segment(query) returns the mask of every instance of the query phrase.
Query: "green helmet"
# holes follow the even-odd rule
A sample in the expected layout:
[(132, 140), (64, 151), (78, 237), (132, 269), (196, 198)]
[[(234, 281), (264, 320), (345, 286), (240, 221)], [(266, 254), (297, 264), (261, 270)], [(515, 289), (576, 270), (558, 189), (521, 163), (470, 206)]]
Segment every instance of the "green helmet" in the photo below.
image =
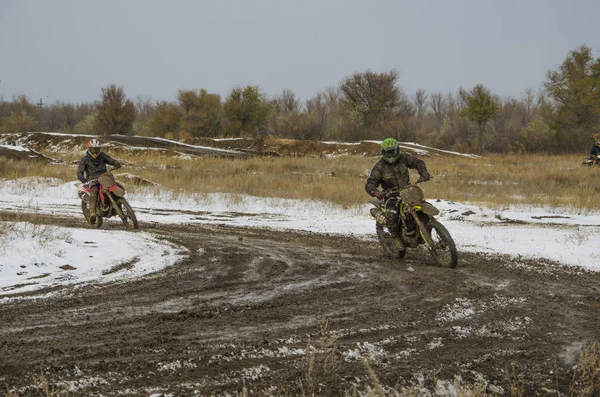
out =
[(388, 163), (392, 164), (396, 162), (400, 156), (399, 145), (395, 139), (391, 138), (386, 138), (388, 139), (383, 140), (381, 144), (381, 158)]

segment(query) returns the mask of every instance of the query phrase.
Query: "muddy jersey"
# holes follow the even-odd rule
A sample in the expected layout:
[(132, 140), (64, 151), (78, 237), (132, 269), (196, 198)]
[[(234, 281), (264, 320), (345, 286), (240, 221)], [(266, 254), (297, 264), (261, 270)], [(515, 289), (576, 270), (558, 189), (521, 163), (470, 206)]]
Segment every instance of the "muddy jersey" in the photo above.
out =
[(88, 152), (80, 161), (77, 173), (77, 178), (83, 183), (92, 179), (96, 178), (107, 171), (106, 163), (120, 169), (121, 166), (119, 162), (102, 151), (97, 158), (93, 158)]
[(374, 166), (366, 183), (365, 189), (369, 195), (373, 196), (373, 193), (381, 183), (383, 190), (389, 190), (395, 188), (400, 188), (405, 186), (410, 183), (409, 174), (409, 169), (416, 169), (420, 174), (426, 170), (425, 162), (413, 155), (406, 153), (400, 153), (400, 157), (395, 163), (391, 164), (382, 159)]
[(595, 143), (590, 151), (588, 158), (591, 159), (596, 159), (597, 156), (600, 155), (600, 147), (597, 145)]

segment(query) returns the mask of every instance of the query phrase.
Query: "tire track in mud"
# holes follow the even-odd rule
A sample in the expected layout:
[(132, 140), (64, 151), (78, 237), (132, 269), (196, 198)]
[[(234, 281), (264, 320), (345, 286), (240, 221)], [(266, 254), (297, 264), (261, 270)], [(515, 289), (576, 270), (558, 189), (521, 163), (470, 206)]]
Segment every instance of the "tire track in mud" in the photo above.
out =
[[(53, 298), (16, 301), (0, 306), (0, 381), (25, 391), (42, 366), (53, 383), (70, 386), (76, 395), (111, 395), (127, 389), (133, 396), (168, 392), (176, 395), (209, 394), (242, 391), (242, 380), (254, 392), (276, 387), (293, 395), (300, 393), (300, 386), (320, 385), (319, 394), (339, 394), (357, 384), (360, 389), (370, 382), (362, 361), (367, 358), (383, 385), (432, 385), (433, 378), (450, 380), (459, 373), (468, 383), (484, 379), (491, 384), (506, 385), (506, 369), (513, 361), (532, 390), (568, 385), (577, 353), (585, 343), (599, 341), (600, 277), (596, 274), (555, 264), (462, 253), (456, 271), (435, 267), (426, 252), (410, 251), (403, 263), (385, 258), (374, 240), (366, 241), (345, 237), (220, 226), (162, 225), (151, 230), (158, 236), (188, 248), (189, 258), (156, 274), (124, 283), (64, 288)], [(39, 215), (32, 220), (79, 228), (83, 221)]]

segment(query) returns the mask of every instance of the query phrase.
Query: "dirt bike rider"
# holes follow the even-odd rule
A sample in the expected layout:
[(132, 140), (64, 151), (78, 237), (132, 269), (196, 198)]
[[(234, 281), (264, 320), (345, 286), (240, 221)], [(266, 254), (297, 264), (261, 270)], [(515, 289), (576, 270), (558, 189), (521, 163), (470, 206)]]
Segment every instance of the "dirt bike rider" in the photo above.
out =
[(90, 218), (89, 220), (92, 224), (96, 222), (96, 208), (99, 188), (100, 184), (97, 179), (101, 175), (107, 172), (106, 164), (112, 165), (114, 169), (118, 169), (122, 166), (118, 161), (114, 159), (107, 154), (101, 151), (101, 143), (95, 138), (86, 143), (88, 148), (85, 156), (80, 161), (77, 172), (77, 179), (83, 183), (89, 182), (90, 190), (90, 204), (89, 208)]
[[(381, 142), (381, 159), (373, 168), (365, 185), (365, 190), (372, 196), (380, 200), (385, 199), (386, 192), (395, 189), (402, 188), (410, 183), (409, 174), (409, 168), (416, 169), (420, 175), (419, 182), (424, 181), (428, 181), (431, 177), (426, 168), (425, 162), (413, 155), (400, 151), (398, 142), (392, 138), (388, 138)], [(400, 231), (398, 225), (398, 212), (400, 201), (399, 197), (396, 195), (388, 199), (386, 203), (386, 226), (393, 237), (397, 248), (400, 252), (405, 249), (404, 245), (399, 237)], [(377, 189), (380, 184), (384, 190), (382, 192)]]
[(600, 154), (600, 134), (595, 136), (595, 141), (593, 146), (590, 151), (588, 158), (588, 160), (595, 161)]

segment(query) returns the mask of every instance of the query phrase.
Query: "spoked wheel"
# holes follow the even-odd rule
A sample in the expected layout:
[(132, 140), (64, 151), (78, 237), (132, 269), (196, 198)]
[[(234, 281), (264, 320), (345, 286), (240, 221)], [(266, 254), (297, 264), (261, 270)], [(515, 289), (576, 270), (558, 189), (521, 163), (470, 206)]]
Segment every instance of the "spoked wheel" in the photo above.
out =
[(117, 205), (116, 211), (117, 213), (128, 230), (138, 229), (138, 222), (134, 211), (130, 205), (125, 198), (120, 198), (116, 201)]
[(438, 265), (451, 268), (456, 268), (458, 261), (458, 253), (454, 242), (449, 232), (442, 224), (435, 220), (430, 220), (426, 226), (431, 236), (434, 245), (430, 251), (434, 259)]
[(81, 203), (82, 212), (86, 220), (91, 227), (95, 228), (99, 228), (102, 226), (103, 222), (103, 218), (99, 216), (96, 217), (96, 219), (95, 223), (91, 223), (90, 220), (90, 213), (88, 205), (83, 199)]
[(385, 231), (384, 227), (378, 223), (376, 225), (377, 236), (380, 243), (386, 255), (393, 258), (402, 259), (406, 256), (406, 249), (401, 251), (397, 248), (395, 243), (395, 239), (389, 232)]

